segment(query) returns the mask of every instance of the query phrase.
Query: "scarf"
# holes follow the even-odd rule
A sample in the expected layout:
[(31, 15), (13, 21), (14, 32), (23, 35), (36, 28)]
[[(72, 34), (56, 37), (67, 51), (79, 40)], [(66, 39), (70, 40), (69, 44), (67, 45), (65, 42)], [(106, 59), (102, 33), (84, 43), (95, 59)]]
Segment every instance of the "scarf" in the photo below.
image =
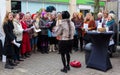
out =
[(115, 20), (111, 20), (107, 22), (107, 25), (108, 27), (115, 23)]

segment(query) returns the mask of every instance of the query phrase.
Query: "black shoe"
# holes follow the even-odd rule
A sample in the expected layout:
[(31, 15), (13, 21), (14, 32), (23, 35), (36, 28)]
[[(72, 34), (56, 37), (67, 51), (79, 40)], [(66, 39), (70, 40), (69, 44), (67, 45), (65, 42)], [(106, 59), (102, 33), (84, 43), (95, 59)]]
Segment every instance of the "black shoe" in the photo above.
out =
[(5, 69), (14, 69), (14, 67), (10, 65), (6, 64), (5, 67)]
[(110, 56), (108, 57), (112, 58), (113, 57), (112, 53), (108, 55)]
[(49, 54), (49, 52), (44, 52), (47, 54)]
[(29, 55), (25, 55), (26, 59), (27, 58), (31, 57)]
[(16, 64), (20, 64), (20, 61), (16, 60), (18, 61), (13, 62)]
[(27, 54), (26, 55), (25, 53), (25, 57), (28, 58), (31, 56)]
[(17, 66), (17, 63), (10, 63), (11, 66)]
[(43, 54), (46, 53), (42, 51), (41, 53)]
[(82, 53), (83, 49), (83, 48), (81, 48), (80, 50)]
[(25, 55), (22, 55), (21, 57), (22, 59), (26, 59)]
[(25, 61), (23, 59), (19, 59), (18, 61)]
[(67, 70), (70, 71), (70, 66), (67, 66)]
[(13, 63), (15, 62), (13, 60), (9, 60), (9, 65), (12, 66), (17, 66), (17, 63)]
[(61, 68), (61, 72), (67, 73), (67, 68), (63, 68), (62, 70)]

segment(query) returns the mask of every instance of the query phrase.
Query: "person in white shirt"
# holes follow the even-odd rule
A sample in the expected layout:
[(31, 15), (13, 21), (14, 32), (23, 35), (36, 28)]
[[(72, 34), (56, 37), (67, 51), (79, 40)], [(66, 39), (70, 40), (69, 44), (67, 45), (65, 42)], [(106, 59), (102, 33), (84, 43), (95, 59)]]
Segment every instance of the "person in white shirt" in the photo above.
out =
[[(14, 27), (13, 31), (16, 37), (16, 42), (20, 44), (21, 44), (23, 35), (24, 28), (23, 30), (21, 23), (20, 22), (20, 17), (19, 13), (15, 13), (13, 16), (14, 18), (13, 23)], [(15, 62), (19, 63), (19, 61), (23, 61), (24, 60), (20, 59), (20, 52), (21, 48), (20, 50), (21, 47), (19, 47), (15, 46), (15, 59), (14, 57)]]

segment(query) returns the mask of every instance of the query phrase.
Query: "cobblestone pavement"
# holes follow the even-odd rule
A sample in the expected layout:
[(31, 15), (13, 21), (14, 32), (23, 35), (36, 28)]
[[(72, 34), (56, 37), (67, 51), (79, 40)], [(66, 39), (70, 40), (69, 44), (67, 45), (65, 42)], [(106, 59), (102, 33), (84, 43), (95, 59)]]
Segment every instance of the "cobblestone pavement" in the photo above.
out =
[(33, 55), (29, 58), (28, 58), (24, 61), (20, 63), (17, 67), (14, 67), (16, 68), (12, 70), (4, 69), (4, 63), (0, 62), (0, 75), (120, 75), (119, 72), (120, 74), (120, 51), (117, 51), (114, 55), (114, 56), (115, 57), (111, 58), (111, 62), (113, 66), (114, 67), (106, 72), (99, 71), (94, 69), (86, 68), (85, 61), (85, 53), (83, 52), (73, 52), (71, 55), (71, 60), (78, 60), (82, 63), (82, 67), (80, 68), (75, 68), (71, 67), (71, 71), (67, 72), (69, 73), (64, 73), (60, 72), (60, 69), (63, 67), (62, 64), (60, 57), (60, 55), (55, 52), (54, 53), (44, 54), (39, 53), (39, 52), (35, 54), (31, 54)]

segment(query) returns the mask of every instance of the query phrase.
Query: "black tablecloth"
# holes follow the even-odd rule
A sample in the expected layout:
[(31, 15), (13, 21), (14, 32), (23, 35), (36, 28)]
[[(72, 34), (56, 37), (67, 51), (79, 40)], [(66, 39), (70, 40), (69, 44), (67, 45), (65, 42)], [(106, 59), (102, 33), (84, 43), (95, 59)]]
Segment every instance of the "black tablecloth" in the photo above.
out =
[(87, 67), (98, 69), (103, 71), (107, 71), (108, 69), (112, 68), (112, 67), (108, 54), (108, 47), (110, 39), (111, 35), (112, 37), (113, 32), (107, 32), (103, 33), (93, 32), (89, 31), (88, 33), (87, 31), (87, 35), (89, 35), (91, 39), (93, 46), (92, 44), (92, 49), (89, 59), (87, 63)]

